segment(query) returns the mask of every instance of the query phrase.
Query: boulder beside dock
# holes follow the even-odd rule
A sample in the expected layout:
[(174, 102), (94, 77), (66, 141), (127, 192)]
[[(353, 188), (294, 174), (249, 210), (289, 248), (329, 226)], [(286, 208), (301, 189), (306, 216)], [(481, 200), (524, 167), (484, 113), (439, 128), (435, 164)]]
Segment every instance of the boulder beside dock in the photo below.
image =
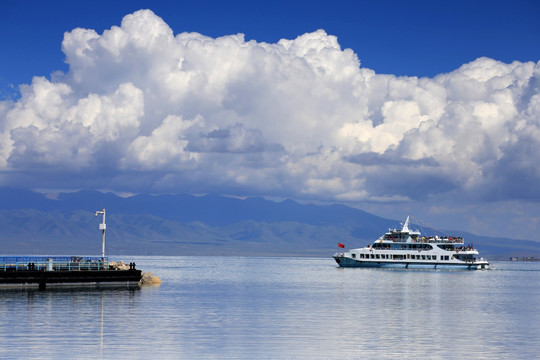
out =
[(160, 285), (161, 283), (161, 281), (159, 277), (158, 276), (154, 276), (152, 272), (147, 272), (149, 273), (143, 273), (140, 282), (139, 280), (139, 284), (142, 286), (147, 285)]

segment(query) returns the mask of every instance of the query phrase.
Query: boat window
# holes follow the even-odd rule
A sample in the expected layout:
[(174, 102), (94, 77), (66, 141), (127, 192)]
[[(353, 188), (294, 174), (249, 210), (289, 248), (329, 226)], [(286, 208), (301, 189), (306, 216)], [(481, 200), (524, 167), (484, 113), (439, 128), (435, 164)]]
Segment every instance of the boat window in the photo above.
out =
[(356, 254), (354, 253), (352, 253), (352, 258), (356, 258)]
[(437, 260), (437, 255), (433, 255), (432, 258), (433, 260)]
[(422, 255), (422, 260), (425, 260), (426, 258), (426, 256), (424, 255)]
[(374, 254), (371, 254), (370, 258), (373, 259), (374, 259)]
[(378, 254), (376, 254), (376, 258), (379, 259), (380, 257), (380, 255)]

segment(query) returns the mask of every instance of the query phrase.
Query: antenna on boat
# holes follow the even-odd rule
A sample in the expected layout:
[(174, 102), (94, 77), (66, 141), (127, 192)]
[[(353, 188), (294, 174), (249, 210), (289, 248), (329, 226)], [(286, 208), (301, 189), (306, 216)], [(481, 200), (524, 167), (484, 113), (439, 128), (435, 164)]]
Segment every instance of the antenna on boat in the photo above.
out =
[(99, 229), (102, 230), (102, 255), (103, 261), (105, 258), (105, 236), (106, 226), (105, 221), (106, 211), (107, 210), (103, 209), (100, 211), (96, 211), (95, 214), (96, 218), (99, 214), (103, 214), (102, 223), (99, 224)]

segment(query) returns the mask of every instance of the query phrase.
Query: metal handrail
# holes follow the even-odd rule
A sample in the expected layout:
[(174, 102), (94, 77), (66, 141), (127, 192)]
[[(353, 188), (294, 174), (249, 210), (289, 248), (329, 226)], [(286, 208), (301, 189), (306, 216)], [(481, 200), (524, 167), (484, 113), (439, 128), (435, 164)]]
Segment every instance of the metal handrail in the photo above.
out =
[(64, 270), (62, 271), (92, 270), (109, 270), (109, 263), (108, 258), (94, 257), (0, 257), (0, 271), (42, 271), (44, 270), (53, 271)]

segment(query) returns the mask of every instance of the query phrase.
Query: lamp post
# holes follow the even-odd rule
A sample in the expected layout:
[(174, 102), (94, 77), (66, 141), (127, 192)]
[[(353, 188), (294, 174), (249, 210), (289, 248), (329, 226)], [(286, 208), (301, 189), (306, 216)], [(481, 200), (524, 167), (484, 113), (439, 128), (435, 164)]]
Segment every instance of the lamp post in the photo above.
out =
[(105, 209), (100, 210), (102, 211), (96, 211), (95, 215), (96, 217), (100, 214), (104, 215), (103, 216), (102, 221), (103, 222), (99, 224), (99, 229), (102, 230), (102, 258), (104, 261), (105, 257), (105, 234), (106, 228), (105, 219), (106, 213)]

